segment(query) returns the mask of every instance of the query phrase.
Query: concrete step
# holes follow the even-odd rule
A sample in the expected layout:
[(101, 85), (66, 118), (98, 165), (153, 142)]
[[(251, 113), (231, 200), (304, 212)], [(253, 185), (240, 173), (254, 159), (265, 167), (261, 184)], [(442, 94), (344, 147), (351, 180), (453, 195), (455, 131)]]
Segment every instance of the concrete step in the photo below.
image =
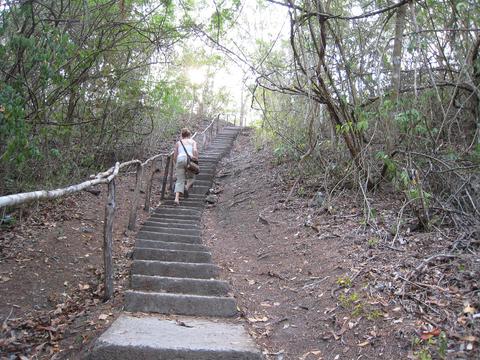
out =
[(159, 249), (151, 248), (135, 248), (133, 256), (134, 260), (152, 260), (166, 262), (175, 262), (198, 263), (211, 263), (211, 254), (207, 252), (176, 250)]
[(158, 226), (154, 224), (147, 224), (149, 225), (145, 225), (139, 230), (141, 231), (154, 232), (159, 232), (167, 234), (183, 235), (187, 235), (200, 236), (201, 234), (201, 230), (197, 228), (198, 229), (193, 229), (186, 227), (181, 228), (170, 226)]
[[(180, 197), (180, 207), (191, 208), (202, 209), (205, 205), (205, 197), (202, 198), (204, 199), (198, 200), (194, 200), (190, 198), (190, 195), (187, 199)], [(174, 205), (173, 199), (167, 199), (162, 201), (162, 205)], [(202, 195), (200, 194), (194, 194), (197, 195)]]
[(213, 182), (214, 178), (215, 177), (213, 173), (212, 174), (200, 173), (195, 177), (199, 180), (206, 180), (212, 182)]
[(166, 262), (147, 260), (135, 260), (132, 264), (132, 274), (158, 276), (192, 278), (208, 279), (217, 277), (219, 273), (219, 267), (215, 265), (206, 263), (198, 263)]
[(174, 220), (183, 221), (199, 222), (201, 218), (199, 215), (183, 215), (179, 214), (159, 213), (152, 213), (149, 219), (149, 220), (156, 221), (153, 219), (157, 219), (160, 221), (164, 221), (160, 219), (170, 219)]
[(234, 298), (230, 297), (203, 296), (197, 295), (173, 294), (153, 292), (135, 291), (125, 291), (125, 310), (133, 312), (152, 312), (166, 314), (170, 314), (194, 316), (232, 317), (237, 315), (237, 310)]
[(122, 314), (96, 342), (94, 347), (88, 357), (89, 360), (131, 360), (135, 359), (154, 360), (262, 360), (262, 355), (242, 325), (223, 322), (181, 317), (174, 320), (161, 318), (156, 316), (139, 317)]
[(136, 249), (142, 248), (159, 249), (179, 250), (190, 251), (204, 251), (206, 252), (210, 250), (206, 246), (199, 244), (180, 243), (151, 240), (136, 239), (135, 244)]
[(194, 227), (200, 227), (200, 221), (198, 220), (192, 220), (180, 219), (173, 217), (149, 217), (148, 222), (163, 224), (166, 224), (178, 227), (183, 227), (183, 228), (187, 226)]
[(163, 222), (151, 221), (149, 220), (143, 224), (143, 226), (150, 227), (164, 228), (168, 228), (184, 230), (195, 230), (199, 231), (201, 229), (199, 224), (183, 224), (168, 222)]
[(137, 275), (133, 275), (131, 279), (131, 288), (134, 290), (160, 292), (184, 294), (189, 294), (207, 296), (226, 296), (229, 290), (229, 286), (227, 282), (223, 281), (207, 279), (200, 279), (180, 278), (153, 276)]
[[(190, 194), (189, 198), (185, 199), (185, 200), (192, 201), (203, 201), (205, 198), (206, 197), (200, 194)], [(174, 194), (170, 194), (165, 200), (173, 200), (174, 198)]]
[(155, 232), (151, 231), (140, 231), (137, 236), (138, 238), (148, 240), (157, 240), (167, 242), (173, 242), (186, 243), (197, 244), (201, 243), (201, 237), (197, 235), (186, 235), (172, 234), (164, 233), (156, 231)]
[(209, 190), (212, 187), (210, 186), (194, 186), (194, 187), (191, 192), (194, 194), (206, 194)]
[(201, 167), (200, 170), (199, 174), (197, 176), (201, 174), (204, 175), (208, 175), (214, 177), (216, 173), (216, 168), (204, 169), (206, 168)]
[(197, 209), (189, 209), (177, 206), (162, 206), (154, 211), (154, 214), (160, 214), (181, 215), (190, 215), (201, 216), (201, 211)]
[(193, 188), (195, 188), (197, 186), (210, 186), (212, 182), (213, 181), (205, 180), (196, 179), (194, 183)]

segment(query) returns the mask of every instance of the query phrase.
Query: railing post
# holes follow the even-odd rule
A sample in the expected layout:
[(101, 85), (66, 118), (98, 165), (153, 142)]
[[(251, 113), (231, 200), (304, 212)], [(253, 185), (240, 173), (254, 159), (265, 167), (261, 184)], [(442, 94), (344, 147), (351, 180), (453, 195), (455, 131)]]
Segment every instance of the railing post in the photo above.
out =
[(140, 193), (140, 189), (142, 181), (143, 173), (143, 165), (140, 163), (137, 164), (136, 179), (132, 204), (131, 203), (131, 208), (129, 218), (128, 229), (133, 231), (134, 230), (135, 230), (136, 221), (138, 206), (138, 202)]
[(211, 127), (210, 125), (209, 133), (209, 137), (208, 146), (209, 146), (213, 138), (213, 123)]
[(161, 198), (161, 200), (165, 199), (166, 188), (167, 186), (168, 174), (170, 166), (171, 157), (169, 154), (166, 159), (164, 171), (164, 175), (162, 183)]
[(215, 135), (219, 134), (218, 133), (219, 128), (219, 124), (220, 114), (218, 114), (215, 121), (216, 122), (215, 126), (216, 130), (215, 131)]
[(105, 272), (104, 279), (104, 300), (106, 301), (110, 299), (113, 295), (113, 274), (112, 253), (113, 231), (113, 225), (115, 209), (115, 177), (108, 184), (108, 193), (107, 202), (105, 208), (104, 233), (103, 253), (104, 257), (104, 268)]
[(159, 166), (156, 158), (152, 162), (152, 169), (150, 177), (147, 183), (146, 195), (145, 199), (144, 210), (148, 212), (150, 210), (151, 194), (153, 185), (153, 181), (155, 173), (156, 173), (161, 166), (161, 163)]
[(174, 165), (173, 157), (172, 157), (170, 165), (169, 183), (170, 185), (169, 190), (170, 188), (170, 193), (173, 193), (174, 189), (173, 187), (174, 187), (173, 179), (174, 167), (175, 163)]

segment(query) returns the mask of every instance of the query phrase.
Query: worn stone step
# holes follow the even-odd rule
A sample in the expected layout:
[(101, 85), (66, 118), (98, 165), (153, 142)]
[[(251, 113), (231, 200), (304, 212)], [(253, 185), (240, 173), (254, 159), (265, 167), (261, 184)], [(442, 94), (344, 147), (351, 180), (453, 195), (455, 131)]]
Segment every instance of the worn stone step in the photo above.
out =
[(160, 219), (171, 219), (181, 221), (194, 221), (199, 222), (201, 218), (201, 216), (197, 215), (188, 215), (164, 213), (152, 213), (149, 220), (159, 219), (162, 221), (164, 221)]
[(205, 279), (180, 278), (140, 275), (133, 275), (131, 279), (131, 288), (134, 290), (160, 292), (187, 294), (210, 296), (227, 296), (229, 289), (228, 282), (219, 280)]
[(214, 154), (210, 155), (203, 156), (201, 160), (199, 158), (199, 163), (205, 161), (205, 160), (209, 160), (213, 163), (218, 163), (219, 161), (223, 156), (224, 155), (212, 155)]
[(217, 166), (218, 162), (220, 162), (216, 159), (220, 156), (218, 155), (213, 155), (212, 153), (212, 155), (201, 157), (199, 159), (199, 163), (203, 163), (205, 165), (209, 165), (213, 167)]
[[(200, 194), (190, 194), (189, 198), (183, 200), (192, 201), (201, 201), (205, 199), (205, 196), (204, 196)], [(174, 194), (170, 194), (165, 200), (172, 200), (175, 198)]]
[(212, 174), (201, 173), (196, 176), (198, 180), (206, 180), (211, 182), (212, 184), (215, 177), (215, 174), (212, 173)]
[(125, 292), (125, 310), (133, 312), (150, 312), (181, 315), (196, 316), (232, 317), (237, 315), (237, 310), (234, 298), (230, 297), (203, 296), (197, 295), (175, 294), (152, 292), (136, 291), (130, 290)]
[(209, 190), (212, 187), (210, 186), (195, 186), (192, 190), (191, 192), (194, 194), (206, 194)]
[(153, 260), (167, 262), (175, 262), (198, 263), (211, 263), (211, 254), (207, 252), (176, 250), (159, 249), (151, 248), (135, 248), (133, 256), (134, 260)]
[(200, 236), (201, 234), (201, 230), (197, 228), (198, 229), (190, 229), (186, 226), (182, 228), (174, 227), (170, 226), (164, 227), (166, 226), (157, 226), (150, 224), (149, 225), (145, 225), (139, 230), (141, 231), (154, 232), (159, 232), (167, 234), (183, 235), (187, 235)]
[(148, 222), (164, 224), (170, 224), (174, 226), (178, 226), (183, 227), (188, 226), (199, 227), (200, 225), (200, 221), (196, 219), (191, 220), (185, 219), (179, 219), (175, 217), (153, 217), (153, 216), (148, 219)]
[(199, 244), (182, 243), (170, 242), (165, 242), (156, 240), (152, 240), (136, 239), (135, 244), (135, 248), (139, 248), (162, 249), (176, 250), (193, 251), (202, 251), (207, 252), (210, 250), (206, 246)]
[(201, 216), (201, 211), (197, 209), (189, 209), (176, 206), (162, 206), (154, 211), (154, 214), (160, 214), (181, 215), (190, 215)]
[(218, 160), (216, 159), (203, 158), (199, 158), (199, 164), (209, 165), (213, 167), (216, 167), (218, 163)]
[[(202, 229), (199, 225), (187, 224), (182, 224), (167, 222), (160, 222), (148, 221), (142, 226), (155, 228), (154, 232), (159, 230), (157, 229), (171, 229), (171, 231), (166, 231), (168, 233), (178, 233), (174, 230), (185, 230), (185, 232), (181, 232), (185, 235), (200, 235)], [(189, 232), (194, 231), (196, 232)]]
[(219, 267), (213, 264), (203, 263), (193, 263), (171, 262), (166, 262), (150, 260), (135, 260), (132, 264), (132, 274), (158, 276), (193, 278), (209, 279), (217, 277), (219, 273)]
[(171, 225), (174, 227), (185, 228), (190, 227), (193, 229), (201, 228), (201, 219), (180, 219), (168, 217), (161, 217), (157, 218), (152, 216), (148, 220), (148, 222), (162, 224), (160, 225), (168, 224), (166, 225)]
[[(180, 205), (177, 207), (188, 209), (196, 209), (202, 211), (205, 206), (205, 196), (203, 199), (195, 200), (191, 200), (190, 197), (186, 199), (182, 197), (180, 197)], [(162, 201), (162, 205), (174, 205), (174, 200), (172, 199), (166, 199)], [(197, 195), (203, 195), (201, 194), (194, 194)]]
[(201, 243), (201, 237), (198, 235), (190, 235), (172, 234), (164, 233), (156, 231), (155, 232), (151, 231), (140, 231), (137, 236), (139, 238), (149, 240), (156, 240), (168, 242), (168, 241), (172, 242), (191, 243)]
[[(181, 224), (169, 222), (164, 222), (148, 221), (143, 224), (143, 226), (148, 227), (164, 228), (169, 229), (190, 230), (195, 230), (199, 233), (200, 228), (199, 224)], [(195, 233), (190, 233), (193, 234), (197, 234)]]
[(213, 176), (216, 172), (216, 166), (214, 167), (203, 167), (202, 164), (199, 164), (200, 168), (200, 170), (199, 174), (204, 174), (211, 175)]
[(122, 314), (111, 326), (95, 343), (94, 347), (88, 357), (89, 360), (132, 360), (136, 359), (149, 360), (262, 360), (262, 355), (242, 325), (210, 320), (181, 317), (174, 320), (161, 318), (157, 316), (133, 316)]

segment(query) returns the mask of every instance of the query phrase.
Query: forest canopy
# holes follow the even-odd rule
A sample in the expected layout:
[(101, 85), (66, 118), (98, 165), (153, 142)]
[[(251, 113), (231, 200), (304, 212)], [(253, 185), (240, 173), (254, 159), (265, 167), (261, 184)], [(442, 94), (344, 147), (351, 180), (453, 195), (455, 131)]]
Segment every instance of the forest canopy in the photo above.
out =
[[(183, 123), (193, 122), (213, 112), (236, 112), (242, 120), (258, 125), (263, 139), (272, 143), (277, 161), (297, 161), (298, 182), (313, 178), (314, 186), (331, 194), (342, 185), (354, 186), (365, 192), (393, 186), (394, 192), (405, 194), (405, 202), (415, 209), (422, 227), (429, 227), (432, 208), (442, 209), (458, 225), (472, 224), (479, 217), (480, 101), (480, 8), (475, 0), (436, 1), (428, 0), (373, 1), (270, 0), (254, 1), (128, 1), (32, 0), (6, 2), (1, 9), (0, 36), (0, 162), (2, 193), (12, 193), (88, 174), (93, 168), (154, 149)], [(226, 67), (235, 68), (242, 82), (236, 106), (228, 92), (212, 82)], [(192, 81), (191, 68), (204, 68), (204, 81)]]
[(206, 87), (202, 89), (191, 82), (188, 76), (189, 66), (222, 66), (222, 60), (206, 50), (188, 48), (185, 42), (191, 39), (196, 27), (210, 29), (212, 20), (207, 12), (204, 18), (205, 24), (198, 23), (194, 2), (115, 0), (34, 0), (30, 1), (5, 1), (0, 9), (0, 147), (0, 193), (4, 194), (53, 185), (65, 184), (73, 178), (84, 176), (105, 165), (109, 166), (117, 159), (143, 155), (158, 149), (160, 141), (164, 140), (183, 123), (216, 111), (228, 102), (228, 97), (220, 91)]

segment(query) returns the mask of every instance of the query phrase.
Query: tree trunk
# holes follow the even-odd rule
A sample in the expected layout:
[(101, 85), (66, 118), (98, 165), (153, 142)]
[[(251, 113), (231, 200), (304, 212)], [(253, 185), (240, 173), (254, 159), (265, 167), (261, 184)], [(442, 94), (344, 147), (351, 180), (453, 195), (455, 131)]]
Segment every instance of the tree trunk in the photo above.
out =
[[(396, 105), (398, 103), (401, 84), (401, 66), (402, 58), (403, 38), (403, 34), (405, 27), (406, 14), (408, 5), (404, 5), (397, 8), (396, 12), (395, 33), (392, 57), (392, 77), (391, 81), (392, 93), (392, 99)], [(394, 113), (390, 114), (392, 115), (386, 117), (386, 127), (385, 136), (386, 148), (388, 155), (392, 152), (394, 144), (394, 138), (395, 138), (393, 121)]]

